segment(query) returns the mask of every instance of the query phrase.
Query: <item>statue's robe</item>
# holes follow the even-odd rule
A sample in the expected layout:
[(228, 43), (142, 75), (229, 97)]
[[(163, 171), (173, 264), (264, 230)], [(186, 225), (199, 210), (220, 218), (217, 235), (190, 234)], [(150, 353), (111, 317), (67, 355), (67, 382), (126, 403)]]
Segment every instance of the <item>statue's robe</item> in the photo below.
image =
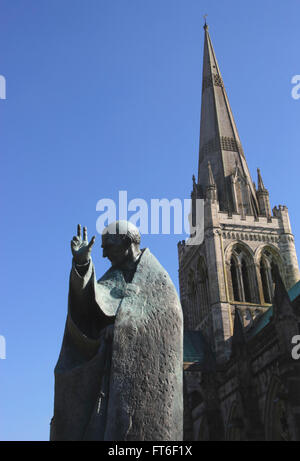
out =
[[(182, 309), (174, 286), (168, 274), (149, 250), (144, 249), (131, 282), (127, 284), (121, 270), (110, 268), (97, 283), (92, 261), (85, 276), (80, 276), (73, 263), (70, 277), (69, 304), (64, 337), (60, 355), (55, 370), (55, 387), (54, 416), (51, 423), (50, 440), (164, 441), (181, 441), (183, 436), (183, 391), (182, 387), (183, 343), (183, 332)], [(113, 323), (113, 339), (109, 339), (108, 331)]]

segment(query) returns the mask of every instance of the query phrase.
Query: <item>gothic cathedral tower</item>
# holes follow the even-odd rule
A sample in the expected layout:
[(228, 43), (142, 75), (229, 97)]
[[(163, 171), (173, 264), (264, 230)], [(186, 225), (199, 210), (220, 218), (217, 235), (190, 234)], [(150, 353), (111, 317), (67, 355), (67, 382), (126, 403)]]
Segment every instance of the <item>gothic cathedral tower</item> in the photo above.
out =
[(249, 328), (257, 318), (271, 306), (274, 286), (272, 269), (276, 264), (288, 290), (300, 280), (296, 252), (287, 207), (280, 205), (271, 210), (268, 191), (265, 187), (259, 169), (258, 173), (257, 187), (251, 178), (246, 160), (209, 33), (207, 23), (204, 27), (205, 35), (203, 65), (202, 95), (198, 179), (193, 178), (192, 203), (201, 198), (204, 202), (204, 239), (200, 245), (186, 245), (184, 241), (178, 244), (180, 293), (183, 309), (186, 332), (200, 329), (214, 351), (218, 362), (222, 364), (229, 356), (235, 314), (239, 315), (245, 329)]

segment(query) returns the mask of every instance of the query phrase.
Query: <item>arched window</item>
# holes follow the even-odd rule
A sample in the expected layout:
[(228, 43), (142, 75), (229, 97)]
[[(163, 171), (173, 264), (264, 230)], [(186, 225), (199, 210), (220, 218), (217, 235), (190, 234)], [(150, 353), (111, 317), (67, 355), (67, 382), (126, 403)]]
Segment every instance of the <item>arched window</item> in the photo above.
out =
[(229, 282), (229, 289), (232, 301), (251, 303), (257, 303), (259, 296), (256, 274), (252, 256), (248, 250), (242, 244), (236, 244), (231, 251), (230, 261)]
[(203, 257), (200, 257), (197, 266), (197, 282), (198, 286), (197, 293), (197, 302), (199, 310), (200, 321), (205, 318), (208, 313), (209, 309), (209, 300), (208, 283), (208, 279), (206, 265)]
[(230, 267), (231, 277), (234, 300), (238, 301), (242, 301), (242, 297), (240, 292), (239, 279), (238, 263), (233, 256), (232, 258), (231, 256)]
[(271, 303), (272, 297), (272, 291), (270, 286), (269, 277), (269, 270), (267, 265), (263, 258), (262, 257), (260, 264), (260, 272), (262, 284), (264, 300), (265, 303)]
[(189, 318), (189, 324), (190, 322), (189, 328), (192, 329), (196, 326), (197, 320), (197, 310), (196, 293), (196, 289), (195, 276), (194, 271), (190, 270), (188, 277), (188, 292)]
[(274, 269), (276, 265), (280, 271), (280, 263), (279, 256), (275, 255), (274, 251), (268, 249), (264, 249), (261, 255), (260, 264), (260, 273), (263, 292), (264, 300), (265, 303), (272, 303), (274, 292), (275, 287), (274, 280)]
[(199, 325), (207, 316), (209, 312), (209, 290), (208, 277), (206, 265), (205, 260), (203, 256), (199, 256), (199, 258), (195, 267), (190, 269), (188, 273), (187, 282), (188, 324), (188, 329), (196, 329)]
[(250, 302), (252, 301), (251, 292), (250, 286), (249, 273), (246, 261), (243, 257), (241, 266), (242, 274), (243, 287), (244, 295), (244, 299), (246, 302)]

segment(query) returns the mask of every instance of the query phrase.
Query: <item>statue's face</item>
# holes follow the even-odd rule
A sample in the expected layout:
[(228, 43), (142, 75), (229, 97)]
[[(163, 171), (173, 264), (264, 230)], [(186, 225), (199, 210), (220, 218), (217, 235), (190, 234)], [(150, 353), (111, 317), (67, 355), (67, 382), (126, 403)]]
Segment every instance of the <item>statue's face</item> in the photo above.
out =
[(123, 263), (128, 259), (129, 255), (130, 242), (128, 240), (117, 234), (103, 234), (102, 239), (103, 257), (107, 257), (110, 261), (113, 266), (117, 266)]

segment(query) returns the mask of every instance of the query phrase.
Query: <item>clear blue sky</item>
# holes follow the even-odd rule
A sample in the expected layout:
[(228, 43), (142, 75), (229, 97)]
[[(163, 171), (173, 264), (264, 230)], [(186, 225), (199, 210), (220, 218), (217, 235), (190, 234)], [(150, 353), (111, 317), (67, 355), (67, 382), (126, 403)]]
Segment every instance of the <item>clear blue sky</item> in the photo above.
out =
[[(299, 50), (300, 32), (299, 25), (300, 5), (298, 0), (279, 1), (196, 0), (0, 0), (0, 72), (7, 80), (7, 100), (0, 100), (1, 191), (1, 291), (0, 334), (6, 337), (8, 358), (0, 361), (0, 440), (47, 440), (53, 407), (53, 370), (58, 357), (63, 334), (67, 305), (68, 280), (71, 261), (70, 242), (78, 222), (88, 227), (90, 237), (95, 233), (97, 201), (102, 198), (117, 199), (119, 190), (128, 190), (128, 198), (189, 198), (193, 173), (197, 174), (203, 41), (203, 15), (207, 12), (211, 36), (252, 176), (256, 181), (256, 168), (260, 167), (265, 185), (270, 191), (271, 205), (284, 204), (288, 206), (299, 255), (300, 251), (299, 187), (300, 101), (291, 98), (291, 78), (300, 72)], [(143, 236), (143, 246), (148, 246), (166, 268), (177, 286), (177, 242), (185, 236)], [(109, 266), (101, 257), (99, 235), (94, 248), (94, 260), (99, 278)]]

